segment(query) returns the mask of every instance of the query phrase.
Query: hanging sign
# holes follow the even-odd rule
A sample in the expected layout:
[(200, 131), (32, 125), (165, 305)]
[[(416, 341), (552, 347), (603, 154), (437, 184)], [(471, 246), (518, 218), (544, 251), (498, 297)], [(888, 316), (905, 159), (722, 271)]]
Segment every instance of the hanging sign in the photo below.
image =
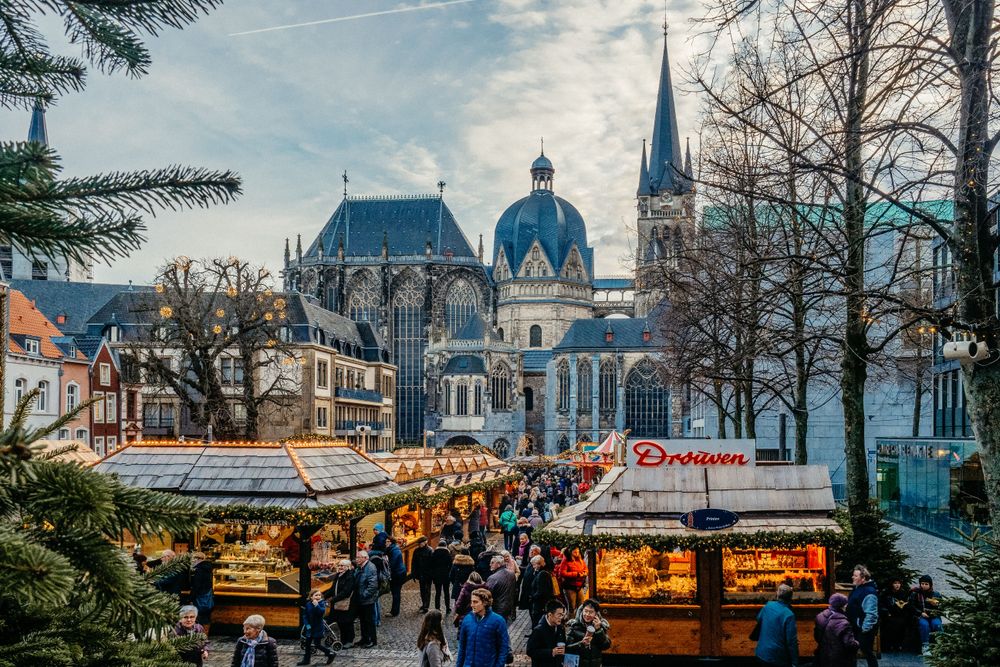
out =
[(679, 439), (665, 440), (635, 439), (628, 442), (626, 464), (631, 467), (663, 467), (717, 465), (731, 465), (740, 466), (755, 465), (756, 453), (755, 439)]
[(737, 514), (729, 510), (713, 508), (701, 508), (683, 514), (680, 518), (681, 524), (690, 529), (697, 530), (719, 530), (731, 527), (740, 520)]

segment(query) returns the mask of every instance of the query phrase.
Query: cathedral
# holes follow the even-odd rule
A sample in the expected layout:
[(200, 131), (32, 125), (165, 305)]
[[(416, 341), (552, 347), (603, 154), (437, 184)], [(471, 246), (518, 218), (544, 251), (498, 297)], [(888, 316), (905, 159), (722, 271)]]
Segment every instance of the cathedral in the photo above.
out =
[(347, 191), (331, 217), (304, 251), (299, 238), (293, 254), (287, 240), (284, 259), (285, 289), (316, 298), (321, 306), (357, 321), (368, 321), (385, 341), (399, 370), (395, 394), (397, 443), (420, 443), (429, 431), (428, 444), (439, 446), (476, 443), (489, 446), (503, 457), (522, 451), (556, 453), (582, 441), (596, 441), (614, 429), (645, 437), (679, 437), (688, 431), (685, 393), (668, 385), (663, 373), (663, 344), (656, 319), (662, 312), (663, 297), (651, 276), (669, 266), (677, 249), (696, 230), (690, 149), (682, 158), (665, 36), (651, 145), (643, 143), (637, 192), (637, 252), (634, 278), (603, 278), (595, 275), (593, 248), (588, 244), (586, 219), (573, 204), (556, 194), (556, 167), (543, 150), (530, 166), (530, 191), (505, 209), (495, 224), (492, 257), (485, 257), (481, 235), (475, 249), (444, 201), (443, 190), (436, 195), (348, 196)]

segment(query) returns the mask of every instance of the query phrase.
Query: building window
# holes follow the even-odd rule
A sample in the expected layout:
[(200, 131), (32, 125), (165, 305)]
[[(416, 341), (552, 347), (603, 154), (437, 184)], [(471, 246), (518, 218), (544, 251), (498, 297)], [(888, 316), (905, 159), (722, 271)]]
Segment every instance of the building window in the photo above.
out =
[(578, 363), (577, 376), (577, 382), (578, 388), (577, 392), (578, 410), (581, 412), (590, 412), (592, 408), (592, 368), (590, 359), (583, 359)]
[(670, 437), (670, 396), (658, 370), (649, 359), (642, 359), (627, 375), (625, 381), (625, 428), (632, 430), (632, 437)]
[(13, 248), (9, 245), (2, 245), (0, 248), (0, 271), (2, 271), (2, 280), (13, 280)]
[(558, 441), (558, 451), (563, 452), (568, 451), (570, 447), (570, 443), (567, 434), (563, 433), (560, 437)]
[(510, 372), (508, 367), (503, 363), (498, 363), (494, 368), (491, 375), (492, 411), (505, 411), (509, 410), (509, 396)]
[(461, 416), (468, 416), (468, 385), (463, 382), (459, 382), (456, 386), (456, 415)]
[(483, 414), (483, 409), (482, 411), (483, 404), (482, 400), (483, 388), (481, 382), (477, 381), (474, 388), (474, 402), (473, 407), (474, 411), (474, 415), (479, 416)]
[(14, 383), (14, 400), (15, 404), (19, 404), (22, 400), (27, 390), (26, 387), (26, 380), (23, 378), (17, 378)]
[(410, 275), (403, 278), (394, 291), (392, 302), (393, 359), (398, 367), (396, 390), (396, 405), (397, 411), (396, 426), (397, 440), (401, 442), (419, 442), (423, 431), (423, 419), (425, 406), (424, 387), (424, 355), (427, 341), (425, 335), (424, 283), (415, 276)]
[(93, 398), (100, 398), (103, 400), (98, 400), (92, 404), (93, 412), (93, 421), (96, 423), (105, 423), (105, 402), (103, 399), (103, 392), (93, 392)]
[(148, 403), (143, 405), (143, 422), (145, 427), (154, 428), (172, 428), (174, 423), (174, 405), (166, 403)]
[(244, 370), (242, 360), (234, 357), (224, 356), (220, 358), (221, 379), (223, 385), (232, 386), (242, 386), (244, 379)]
[(317, 407), (316, 422), (317, 428), (327, 428), (328, 422), (328, 407)]
[(117, 423), (117, 395), (114, 393), (108, 393), (105, 395), (106, 401), (106, 423)]
[(88, 433), (87, 429), (83, 428), (78, 428), (75, 433), (75, 439), (86, 442), (88, 441)]
[(450, 382), (445, 381), (443, 389), (443, 397), (442, 414), (445, 416), (450, 416), (451, 414), (452, 390)]
[(40, 412), (45, 412), (48, 408), (48, 395), (49, 383), (46, 381), (40, 381), (37, 386), (38, 388), (38, 394), (36, 402), (36, 409)]
[(452, 283), (447, 292), (445, 302), (445, 323), (449, 337), (454, 336), (478, 310), (478, 301), (476, 291), (467, 280), (459, 279)]
[(104, 363), (99, 363), (99, 383), (104, 386), (110, 385), (111, 381), (110, 364)]
[(65, 393), (65, 409), (66, 413), (73, 411), (79, 404), (79, 387), (76, 383), (71, 383), (66, 386)]
[(120, 328), (116, 325), (110, 325), (107, 330), (107, 337), (110, 342), (121, 342), (121, 332)]
[(539, 249), (536, 247), (532, 249), (532, 251), (531, 256), (532, 260), (539, 260), (540, 256), (540, 254)]
[(529, 387), (524, 387), (525, 405), (525, 411), (530, 412), (534, 410), (534, 397), (533, 388)]
[(504, 329), (501, 327), (502, 328), (498, 328), (497, 333), (498, 338), (501, 342), (505, 340), (505, 336)]
[(569, 410), (570, 394), (570, 379), (569, 366), (566, 360), (562, 360), (557, 367), (556, 381), (557, 387), (557, 410), (564, 411)]
[(599, 406), (601, 411), (607, 413), (614, 412), (617, 406), (616, 385), (616, 372), (614, 360), (606, 359), (600, 364), (599, 387)]
[(117, 436), (108, 436), (106, 439), (106, 449), (108, 454), (113, 453), (117, 448)]
[(376, 328), (378, 327), (378, 314), (380, 298), (377, 282), (370, 272), (364, 270), (355, 275), (351, 280), (347, 298), (348, 307), (347, 311), (349, 318), (355, 321), (366, 321)]
[(246, 405), (242, 403), (234, 403), (232, 406), (232, 412), (234, 423), (239, 426), (245, 426), (247, 419)]
[(495, 440), (491, 447), (495, 455), (500, 458), (505, 458), (509, 456), (510, 450), (510, 444), (505, 438), (500, 438)]
[(68, 440), (70, 437), (70, 429), (66, 428), (61, 428), (58, 432), (58, 440)]
[(537, 347), (541, 347), (542, 343), (542, 328), (538, 325), (532, 325), (529, 330), (529, 347), (535, 348)]
[(27, 354), (36, 356), (40, 354), (40, 340), (36, 338), (29, 337), (25, 339), (25, 350)]
[(94, 449), (98, 456), (103, 458), (105, 455), (104, 438), (103, 436), (99, 436), (94, 438)]
[(48, 266), (47, 262), (37, 260), (32, 261), (32, 280), (48, 280)]
[(328, 362), (324, 360), (317, 360), (316, 373), (316, 383), (318, 388), (328, 388), (329, 382)]

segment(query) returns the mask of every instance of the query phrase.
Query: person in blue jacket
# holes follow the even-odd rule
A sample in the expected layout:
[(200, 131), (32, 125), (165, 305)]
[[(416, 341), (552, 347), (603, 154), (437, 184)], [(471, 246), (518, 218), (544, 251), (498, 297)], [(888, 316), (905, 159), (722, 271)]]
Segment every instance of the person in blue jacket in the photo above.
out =
[(389, 562), (390, 577), (391, 607), (388, 617), (396, 617), (400, 612), (401, 594), (401, 590), (407, 578), (407, 570), (404, 558), (401, 550), (395, 537), (389, 537), (386, 552)]
[(459, 629), (458, 647), (455, 667), (504, 667), (509, 643), (507, 625), (503, 618), (491, 610), (493, 600), (492, 595), (487, 588), (472, 590), (471, 597), (471, 613), (465, 615)]
[(799, 662), (798, 641), (795, 616), (791, 606), (793, 590), (790, 586), (783, 584), (778, 586), (776, 599), (766, 603), (757, 616), (757, 621), (760, 625), (760, 633), (755, 651), (755, 655), (761, 664), (776, 667), (798, 667)]
[(848, 597), (848, 602), (846, 614), (853, 627), (855, 636), (860, 644), (860, 651), (865, 658), (868, 667), (878, 667), (877, 655), (874, 646), (875, 638), (878, 632), (878, 590), (870, 572), (865, 565), (858, 564), (852, 571), (852, 583), (855, 587)]
[(314, 647), (325, 654), (327, 658), (326, 664), (332, 664), (336, 654), (329, 650), (323, 643), (326, 629), (324, 619), (327, 609), (327, 604), (323, 597), (322, 591), (314, 589), (310, 591), (308, 600), (303, 610), (303, 633), (306, 638), (305, 655), (296, 665), (306, 665), (310, 664)]

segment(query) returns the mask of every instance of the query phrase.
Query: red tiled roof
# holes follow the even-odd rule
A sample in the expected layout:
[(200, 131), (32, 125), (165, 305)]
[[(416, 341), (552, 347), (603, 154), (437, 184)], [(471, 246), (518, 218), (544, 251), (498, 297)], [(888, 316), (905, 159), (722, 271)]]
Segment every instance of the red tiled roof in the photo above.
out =
[[(52, 336), (63, 336), (62, 332), (44, 316), (24, 294), (19, 291), (11, 289), (10, 294), (10, 319), (9, 330), (10, 334), (36, 337), (40, 339), (40, 352), (43, 357), (51, 359), (62, 359), (66, 356), (51, 340)], [(11, 352), (25, 354), (25, 351), (12, 339), (8, 339), (8, 347)], [(76, 358), (85, 358), (78, 350)]]

